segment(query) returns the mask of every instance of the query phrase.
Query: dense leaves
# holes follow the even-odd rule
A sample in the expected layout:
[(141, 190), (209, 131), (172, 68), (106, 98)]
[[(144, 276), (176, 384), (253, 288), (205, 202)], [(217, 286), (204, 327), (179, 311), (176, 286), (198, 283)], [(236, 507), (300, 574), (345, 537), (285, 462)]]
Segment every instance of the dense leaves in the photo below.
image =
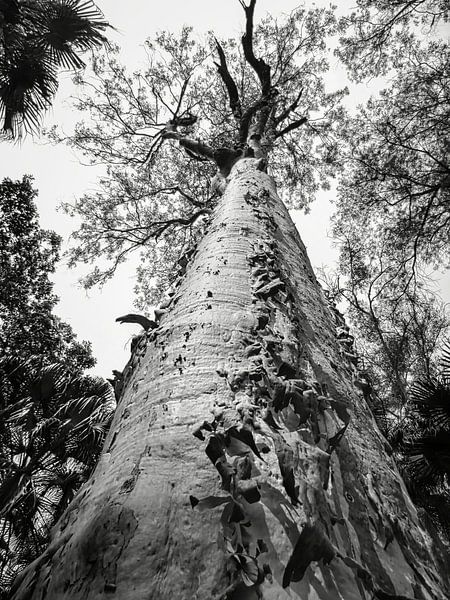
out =
[(0, 529), (2, 543), (0, 547), (0, 593), (6, 593), (15, 575), (42, 552), (48, 541), (49, 530), (65, 509), (96, 464), (115, 406), (114, 394), (110, 385), (99, 378), (74, 375), (62, 364), (43, 365), (43, 361), (36, 358), (22, 362), (16, 359), (0, 359)]
[(416, 41), (405, 50), (409, 53), (400, 67), (393, 83), (376, 98), (370, 100), (347, 125), (346, 134), (350, 159), (346, 172), (340, 183), (339, 215), (336, 226), (338, 234), (350, 224), (374, 237), (382, 230), (385, 244), (390, 246), (400, 270), (414, 274), (421, 261), (435, 265), (449, 264), (449, 248), (448, 229), (450, 225), (450, 165), (448, 159), (450, 147), (450, 53), (448, 44), (436, 41), (423, 48)]
[(0, 580), (0, 592), (6, 597), (14, 575), (35, 558), (46, 547), (50, 527), (61, 514), (96, 463), (115, 404), (112, 388), (102, 380), (82, 375), (84, 369), (93, 366), (94, 362), (88, 342), (77, 342), (72, 329), (52, 313), (57, 301), (50, 278), (58, 258), (60, 239), (54, 232), (42, 230), (39, 226), (35, 202), (36, 192), (32, 187), (30, 177), (24, 177), (22, 181), (3, 180), (0, 184)]
[(439, 31), (440, 27), (444, 28), (449, 19), (450, 13), (449, 3), (445, 0), (357, 0), (356, 10), (341, 18), (340, 25), (342, 34), (341, 43), (336, 52), (347, 66), (349, 73), (355, 80), (360, 81), (368, 77), (386, 75), (396, 63), (404, 59), (405, 51), (414, 33), (427, 36), (433, 35)]
[(102, 45), (106, 40), (102, 32), (108, 27), (101, 14), (91, 0), (1, 0), (0, 5), (0, 118), (3, 122), (3, 132), (13, 136), (23, 131), (36, 131), (39, 127), (42, 112), (49, 108), (58, 87), (57, 73), (60, 68), (75, 69), (85, 66), (78, 53)]
[(450, 490), (449, 485), (450, 471), (450, 346), (447, 342), (440, 361), (440, 370), (433, 376), (417, 380), (411, 388), (409, 402), (406, 407), (403, 423), (397, 425), (397, 453), (404, 477), (417, 504), (425, 509), (437, 526), (445, 535), (448, 543), (450, 540), (450, 519), (448, 510), (450, 506)]
[(356, 115), (347, 119), (343, 132), (347, 147), (344, 173), (339, 182), (337, 210), (334, 220), (334, 232), (341, 249), (338, 289), (350, 306), (351, 318), (358, 332), (367, 362), (379, 384), (383, 400), (397, 411), (406, 402), (408, 386), (414, 378), (431, 375), (430, 367), (434, 351), (449, 325), (445, 309), (430, 286), (430, 272), (437, 267), (449, 266), (450, 251), (448, 233), (450, 218), (449, 176), (450, 68), (448, 43), (438, 38), (439, 23), (448, 20), (448, 6), (436, 0), (403, 1), (388, 3), (381, 0), (361, 0), (356, 11), (345, 20), (346, 34), (338, 51), (352, 74), (358, 80), (390, 71), (389, 86), (358, 109)]
[[(174, 278), (174, 264), (181, 254), (201, 236), (205, 217), (214, 205), (228, 158), (234, 153), (252, 152), (257, 135), (251, 132), (260, 127), (262, 134), (261, 145), (280, 190), (292, 206), (306, 206), (336, 168), (336, 133), (342, 113), (338, 103), (346, 90), (330, 93), (325, 90), (323, 75), (327, 70), (326, 40), (336, 32), (336, 22), (332, 10), (298, 8), (281, 20), (269, 17), (253, 28), (242, 44), (232, 40), (219, 42), (211, 35), (205, 45), (195, 42), (188, 27), (178, 36), (163, 31), (145, 45), (148, 59), (146, 68), (130, 74), (119, 64), (115, 47), (94, 57), (91, 74), (78, 75), (77, 81), (86, 91), (76, 106), (87, 116), (67, 138), (61, 132), (53, 131), (54, 139), (66, 142), (86, 156), (90, 162), (107, 165), (107, 175), (103, 177), (95, 194), (88, 194), (66, 209), (83, 219), (71, 255), (73, 262), (97, 263), (99, 256), (110, 260), (110, 268), (95, 267), (84, 283), (88, 286), (105, 281), (132, 251), (141, 250), (138, 290), (141, 307), (156, 300), (159, 294)], [(180, 140), (179, 146), (170, 140)]]
[(70, 326), (60, 320), (52, 311), (58, 299), (53, 292), (50, 276), (53, 272), (58, 259), (61, 240), (54, 232), (42, 230), (39, 226), (35, 202), (36, 192), (29, 177), (24, 177), (22, 181), (3, 180), (0, 184), (0, 357), (26, 359), (31, 356), (40, 356), (46, 361), (64, 360), (67, 366), (74, 372), (78, 373), (94, 364), (89, 344), (85, 342), (77, 342)]

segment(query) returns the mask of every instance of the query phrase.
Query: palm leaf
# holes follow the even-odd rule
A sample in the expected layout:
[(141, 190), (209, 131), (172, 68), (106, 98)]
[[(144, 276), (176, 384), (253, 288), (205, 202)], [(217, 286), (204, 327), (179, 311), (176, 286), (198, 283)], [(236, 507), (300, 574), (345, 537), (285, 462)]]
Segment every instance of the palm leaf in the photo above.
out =
[(415, 383), (411, 389), (410, 395), (413, 408), (421, 418), (425, 420), (429, 429), (436, 430), (445, 429), (450, 431), (450, 387), (442, 380), (433, 380), (422, 380)]
[(54, 395), (60, 395), (64, 393), (68, 383), (67, 370), (62, 364), (53, 364), (42, 368), (36, 373), (30, 387), (32, 400), (36, 403), (47, 405)]
[(16, 52), (5, 61), (0, 61), (0, 116), (4, 121), (3, 130), (16, 132), (22, 126), (28, 131), (36, 131), (39, 126), (41, 113), (48, 108), (57, 89), (58, 85), (55, 68), (41, 53), (36, 53), (36, 49), (30, 47), (21, 52)]
[(56, 65), (71, 69), (78, 69), (83, 67), (84, 63), (77, 54), (76, 50), (85, 51), (105, 43), (106, 39), (102, 33), (108, 26), (107, 22), (103, 20), (102, 14), (91, 0), (58, 0), (45, 3), (45, 9), (39, 13), (39, 42), (48, 53), (52, 62)]
[(433, 435), (425, 435), (404, 445), (405, 467), (410, 480), (415, 485), (420, 484), (423, 486), (429, 486), (433, 487), (445, 484), (450, 474), (450, 434), (444, 430)]

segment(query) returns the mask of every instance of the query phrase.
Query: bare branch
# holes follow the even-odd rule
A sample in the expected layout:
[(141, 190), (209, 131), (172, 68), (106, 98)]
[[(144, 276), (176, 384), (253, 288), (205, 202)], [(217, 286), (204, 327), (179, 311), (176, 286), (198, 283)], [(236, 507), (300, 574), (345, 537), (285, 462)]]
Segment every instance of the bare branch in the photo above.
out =
[(253, 19), (256, 0), (250, 0), (250, 3), (248, 7), (242, 0), (239, 0), (246, 14), (246, 29), (245, 33), (242, 37), (242, 44), (246, 61), (249, 63), (256, 73), (260, 82), (263, 95), (270, 93), (271, 81), (270, 66), (261, 58), (257, 58), (254, 53), (253, 44)]
[(220, 64), (215, 63), (218, 69), (218, 71), (224, 83), (228, 93), (229, 101), (233, 116), (238, 120), (240, 120), (242, 116), (242, 108), (236, 84), (228, 69), (225, 55), (222, 47), (218, 40), (215, 38), (216, 45), (220, 60)]
[(301, 126), (306, 123), (308, 119), (304, 116), (297, 120), (292, 122), (283, 129), (280, 131), (275, 133), (275, 139), (280, 137)]
[(178, 141), (180, 145), (192, 154), (207, 158), (211, 160), (215, 160), (214, 152), (211, 147), (197, 140), (194, 140), (190, 138), (184, 137), (179, 132), (175, 131), (173, 126), (170, 123), (167, 129), (162, 135), (162, 139), (173, 139)]
[(303, 93), (303, 88), (301, 88), (299, 93), (295, 100), (283, 111), (274, 119), (275, 125), (277, 125), (287, 118), (291, 113), (297, 109), (298, 105)]
[[(164, 222), (160, 222), (162, 225), (158, 230), (150, 234), (149, 238), (154, 237), (155, 241), (170, 227), (175, 225), (178, 226), (189, 226), (193, 224), (200, 216), (208, 214), (211, 212), (209, 208), (204, 208), (200, 210), (185, 218), (180, 217), (176, 218), (170, 219)], [(153, 223), (154, 226), (157, 223)]]

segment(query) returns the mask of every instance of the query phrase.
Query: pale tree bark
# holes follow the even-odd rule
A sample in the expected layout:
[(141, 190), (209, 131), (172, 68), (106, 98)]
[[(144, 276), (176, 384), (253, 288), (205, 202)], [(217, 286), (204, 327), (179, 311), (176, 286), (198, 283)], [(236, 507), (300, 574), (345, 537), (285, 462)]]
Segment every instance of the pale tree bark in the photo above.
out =
[(208, 229), (158, 326), (144, 334), (127, 368), (124, 391), (101, 459), (90, 481), (82, 488), (54, 530), (49, 549), (16, 581), (14, 599), (97, 599), (144, 600), (278, 599), (327, 600), (394, 599), (442, 600), (448, 596), (445, 559), (436, 535), (424, 528), (408, 496), (388, 448), (358, 387), (352, 356), (343, 352), (341, 320), (329, 307), (316, 280), (303, 244), (260, 159), (246, 158), (234, 164)]

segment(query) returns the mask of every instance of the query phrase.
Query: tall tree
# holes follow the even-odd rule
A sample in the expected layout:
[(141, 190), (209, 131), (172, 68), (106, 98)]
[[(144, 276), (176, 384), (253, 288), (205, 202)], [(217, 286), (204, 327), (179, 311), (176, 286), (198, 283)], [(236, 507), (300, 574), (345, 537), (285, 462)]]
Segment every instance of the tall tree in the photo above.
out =
[(435, 0), (387, 3), (382, 0), (363, 0), (351, 16), (342, 20), (347, 32), (338, 51), (348, 67), (349, 73), (356, 81), (389, 73), (389, 86), (356, 110), (356, 115), (348, 119), (342, 130), (347, 146), (344, 172), (340, 181), (334, 232), (341, 245), (340, 289), (349, 303), (357, 333), (365, 339), (370, 362), (383, 365), (384, 378), (396, 384), (386, 395), (387, 386), (383, 384), (384, 401), (399, 408), (407, 399), (408, 387), (415, 377), (430, 376), (430, 360), (447, 326), (446, 310), (433, 297), (435, 293), (426, 283), (433, 269), (447, 266), (449, 262), (449, 168), (448, 153), (450, 97), (448, 93), (450, 78), (448, 43), (438, 38), (438, 25), (448, 20), (448, 6)]
[[(351, 15), (342, 19), (341, 24), (345, 30), (338, 53), (347, 65), (349, 76), (358, 82), (388, 74), (387, 87), (357, 110), (342, 129), (347, 145), (346, 165), (340, 182), (334, 231), (341, 248), (339, 281), (335, 289), (347, 300), (359, 348), (372, 384), (371, 399), (377, 422), (393, 446), (399, 465), (410, 465), (409, 451), (403, 443), (413, 426), (415, 436), (430, 439), (428, 425), (412, 399), (418, 381), (434, 382), (436, 375), (436, 358), (448, 331), (449, 319), (447, 307), (439, 300), (435, 285), (429, 285), (433, 269), (449, 265), (449, 171), (448, 151), (450, 98), (448, 92), (450, 77), (448, 43), (440, 38), (439, 31), (450, 15), (448, 4), (433, 0), (386, 2), (382, 0), (362, 0)], [(435, 493), (433, 503), (425, 501), (431, 494), (425, 477), (408, 477), (413, 497), (423, 506), (435, 512), (440, 498)], [(449, 490), (444, 481), (440, 487), (443, 503), (439, 514), (444, 515)]]
[(84, 66), (80, 53), (89, 49), (98, 47), (106, 41), (103, 33), (107, 26), (100, 11), (91, 0), (1, 0), (0, 5), (0, 118), (3, 122), (3, 133), (14, 136), (23, 131), (36, 131), (39, 127), (42, 113), (49, 108), (58, 87), (57, 75), (60, 68), (71, 69), (78, 69)]
[(35, 201), (37, 193), (33, 188), (31, 177), (25, 177), (21, 180), (15, 181), (4, 179), (0, 185), (0, 359), (18, 358), (25, 361), (32, 356), (39, 356), (45, 365), (61, 359), (73, 373), (78, 374), (95, 364), (89, 342), (76, 342), (76, 337), (69, 325), (61, 321), (53, 312), (57, 300), (50, 277), (54, 271), (59, 255), (61, 240), (54, 232), (40, 229)]
[[(114, 132), (89, 138), (94, 156), (103, 160), (105, 147), (121, 164), (120, 150), (131, 144), (133, 155), (144, 144), (147, 159), (139, 162), (160, 174), (178, 167), (183, 150), (190, 159), (215, 165), (215, 199), (206, 233), (188, 260), (165, 308), (157, 311), (158, 326), (143, 333), (122, 376), (123, 393), (103, 454), (92, 478), (75, 499), (57, 526), (48, 549), (16, 580), (14, 599), (51, 597), (72, 598), (226, 598), (412, 598), (443, 599), (449, 591), (438, 536), (423, 528), (364, 398), (353, 383), (356, 362), (342, 351), (338, 340), (344, 328), (340, 315), (328, 307), (296, 230), (276, 190), (276, 179), (290, 191), (315, 180), (303, 174), (315, 155), (313, 114), (329, 102), (316, 71), (303, 71), (302, 40), (314, 35), (317, 18), (328, 23), (326, 32), (335, 30), (330, 12), (295, 10), (283, 24), (265, 20), (260, 29), (254, 27), (254, 0), (244, 10), (246, 26), (241, 45), (216, 43), (217, 67), (222, 84), (219, 89), (203, 70), (193, 77), (194, 44), (162, 34), (169, 55), (164, 64), (152, 59), (156, 80), (152, 104), (130, 86), (131, 102), (143, 105), (147, 121), (135, 123), (139, 130), (118, 141)], [(134, 118), (112, 102), (112, 129), (121, 120), (123, 129)], [(275, 35), (259, 36), (270, 27)]]

